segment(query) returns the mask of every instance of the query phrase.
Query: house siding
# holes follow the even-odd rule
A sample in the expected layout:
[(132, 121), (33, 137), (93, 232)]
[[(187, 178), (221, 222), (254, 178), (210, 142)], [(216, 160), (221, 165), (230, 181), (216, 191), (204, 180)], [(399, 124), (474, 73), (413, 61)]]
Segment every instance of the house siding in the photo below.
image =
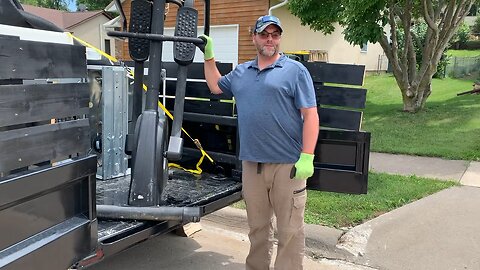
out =
[(68, 29), (70, 31), (76, 36), (84, 40), (89, 43), (98, 48), (103, 48), (102, 42), (103, 42), (101, 26), (110, 20), (108, 18), (102, 15), (103, 16), (96, 16), (96, 17)]
[[(210, 26), (221, 25), (226, 25), (239, 24), (239, 30), (238, 51), (239, 53), (238, 58), (240, 63), (253, 59), (256, 55), (256, 51), (251, 39), (250, 30), (257, 18), (268, 13), (269, 5), (269, 0), (244, 0), (240, 1), (226, 0), (211, 0)], [(173, 27), (176, 19), (177, 6), (173, 4), (170, 4), (165, 24), (166, 27)], [(201, 26), (203, 25), (204, 10), (203, 1), (195, 1), (195, 7), (199, 12), (199, 20), (198, 25)], [(131, 9), (130, 10), (131, 0), (126, 0), (123, 4), (124, 11), (128, 19), (129, 18)], [(123, 42), (123, 50), (122, 59), (129, 59), (128, 46), (128, 42)]]

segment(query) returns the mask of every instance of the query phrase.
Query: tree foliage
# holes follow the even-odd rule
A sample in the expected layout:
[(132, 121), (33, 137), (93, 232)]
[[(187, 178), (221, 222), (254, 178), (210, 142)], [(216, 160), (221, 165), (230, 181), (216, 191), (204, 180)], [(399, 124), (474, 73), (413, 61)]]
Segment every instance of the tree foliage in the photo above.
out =
[[(369, 42), (374, 43), (378, 42), (382, 47), (392, 67), (393, 73), (401, 91), (405, 111), (416, 112), (422, 109), (431, 93), (431, 81), (446, 48), (472, 6), (480, 0), (321, 0), (289, 0), (289, 7), (292, 13), (301, 19), (302, 25), (308, 25), (314, 30), (328, 34), (333, 32), (337, 23), (342, 26), (345, 39), (352, 44), (359, 45)], [(423, 23), (426, 27), (423, 42), (416, 32), (415, 28)]]
[(102, 10), (112, 1), (110, 0), (76, 0), (77, 6), (81, 5), (79, 4), (84, 4), (87, 8), (89, 10)]
[(460, 44), (461, 45), (464, 45), (469, 39), (470, 38), (471, 30), (469, 26), (464, 22), (460, 25), (460, 26), (457, 31), (452, 38), (450, 42), (453, 47), (455, 47), (455, 49), (459, 49)]
[(71, 0), (20, 0), (19, 2), (23, 4), (27, 4), (46, 8), (61, 10), (68, 10), (68, 4)]

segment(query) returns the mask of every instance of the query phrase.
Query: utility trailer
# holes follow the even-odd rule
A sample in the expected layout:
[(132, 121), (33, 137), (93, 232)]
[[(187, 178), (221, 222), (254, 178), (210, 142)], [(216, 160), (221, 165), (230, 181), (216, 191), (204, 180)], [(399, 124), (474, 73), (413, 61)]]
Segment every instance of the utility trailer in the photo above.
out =
[[(82, 266), (116, 253), (153, 236), (169, 232), (190, 222), (199, 221), (200, 217), (231, 204), (241, 198), (241, 183), (238, 176), (233, 175), (231, 170), (222, 175), (205, 173), (199, 176), (176, 169), (171, 169), (163, 194), (164, 199), (162, 205), (165, 220), (128, 220), (108, 219), (108, 209), (112, 206), (128, 206), (131, 173), (128, 155), (124, 152), (125, 139), (130, 121), (129, 98), (132, 91), (125, 67), (98, 64), (96, 60), (87, 60), (94, 65), (87, 65), (84, 46), (27, 40), (38, 40), (49, 34), (57, 40), (69, 40), (63, 34), (1, 25), (0, 50), (4, 59), (0, 68), (0, 98), (2, 110), (0, 133), (0, 226), (3, 232), (0, 238), (0, 269), (29, 269), (34, 265), (39, 269), (67, 269), (73, 265)], [(137, 214), (142, 215), (149, 211), (149, 207), (145, 207)], [(96, 207), (105, 212), (98, 218)]]
[[(49, 23), (22, 10), (16, 0), (1, 2), (0, 47), (0, 177), (0, 269), (63, 269), (91, 264), (154, 236), (171, 231), (191, 222), (197, 222), (203, 216), (241, 199), (241, 180), (233, 165), (226, 164), (227, 170), (214, 174), (206, 172), (196, 175), (177, 169), (165, 170), (167, 162), (166, 155), (167, 127), (179, 124), (174, 122), (168, 122), (162, 112), (155, 109), (156, 125), (165, 129), (153, 128), (159, 133), (148, 147), (162, 149), (151, 152), (157, 163), (145, 167), (148, 157), (136, 164), (137, 173), (154, 169), (149, 179), (137, 179), (137, 193), (133, 194), (132, 159), (141, 155), (138, 136), (142, 136), (139, 117), (132, 108), (142, 102), (133, 98), (135, 89), (131, 84), (126, 67), (110, 63), (84, 47), (76, 44), (68, 34), (61, 32)], [(159, 85), (165, 85), (169, 70), (163, 70)], [(172, 159), (182, 157), (173, 149)], [(144, 108), (149, 97), (143, 94)], [(152, 179), (157, 183), (141, 186)], [(232, 69), (232, 65), (226, 65), (225, 73)], [(156, 196), (152, 204), (144, 203)], [(176, 68), (175, 62), (166, 65)], [(223, 166), (218, 160), (216, 166)]]

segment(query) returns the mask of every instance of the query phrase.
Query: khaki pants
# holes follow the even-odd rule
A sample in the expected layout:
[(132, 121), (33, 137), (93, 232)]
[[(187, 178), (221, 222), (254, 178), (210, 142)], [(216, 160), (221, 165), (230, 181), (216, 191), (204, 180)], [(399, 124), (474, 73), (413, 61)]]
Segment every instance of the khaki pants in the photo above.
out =
[(275, 164), (265, 163), (260, 165), (256, 162), (242, 161), (242, 173), (243, 195), (246, 205), (249, 228), (250, 250), (246, 260), (246, 270), (268, 270), (271, 261), (273, 244), (273, 213), (276, 217), (278, 233), (278, 250), (274, 270), (292, 270), (303, 269), (303, 261), (305, 245), (304, 222), (304, 214), (306, 198), (306, 180), (290, 179), (290, 174), (293, 164)]

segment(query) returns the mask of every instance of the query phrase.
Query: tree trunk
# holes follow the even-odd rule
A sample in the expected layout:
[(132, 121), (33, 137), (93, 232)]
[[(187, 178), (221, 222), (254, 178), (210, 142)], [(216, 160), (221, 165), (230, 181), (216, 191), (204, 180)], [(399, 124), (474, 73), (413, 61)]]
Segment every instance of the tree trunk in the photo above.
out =
[(415, 113), (423, 109), (425, 106), (427, 98), (431, 95), (431, 80), (433, 79), (426, 77), (415, 89), (411, 87), (404, 92), (402, 90), (403, 103), (404, 105), (403, 110), (407, 112)]

